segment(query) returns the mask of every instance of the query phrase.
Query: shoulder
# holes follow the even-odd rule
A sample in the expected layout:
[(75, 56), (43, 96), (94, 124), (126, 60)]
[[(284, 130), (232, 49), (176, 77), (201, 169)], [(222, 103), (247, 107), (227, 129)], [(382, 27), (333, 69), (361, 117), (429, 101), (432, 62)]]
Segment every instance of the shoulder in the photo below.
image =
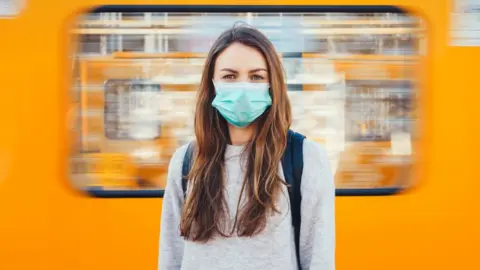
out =
[(303, 150), (304, 162), (313, 159), (318, 165), (322, 165), (329, 166), (329, 161), (328, 154), (324, 146), (321, 144), (312, 140), (305, 138), (303, 144)]
[(323, 145), (312, 140), (305, 138), (303, 145), (303, 149), (304, 165), (302, 177), (302, 190), (306, 190), (318, 192), (322, 192), (325, 188), (329, 188), (333, 186), (333, 177), (332, 170), (328, 154), (324, 146)]
[(183, 161), (189, 144), (185, 144), (176, 149), (171, 158), (170, 157), (170, 161), (168, 169), (168, 181), (167, 185), (175, 183), (176, 185), (181, 184), (182, 174)]
[(177, 162), (183, 163), (183, 160), (189, 145), (189, 143), (187, 143), (177, 148), (173, 154), (170, 161), (170, 164), (175, 163), (179, 163)]

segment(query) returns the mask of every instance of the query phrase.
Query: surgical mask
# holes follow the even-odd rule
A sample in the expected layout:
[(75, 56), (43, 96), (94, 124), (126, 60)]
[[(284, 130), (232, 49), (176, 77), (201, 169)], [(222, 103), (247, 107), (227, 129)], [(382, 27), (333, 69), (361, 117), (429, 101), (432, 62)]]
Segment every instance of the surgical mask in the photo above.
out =
[(216, 95), (211, 105), (216, 108), (221, 115), (231, 124), (237, 127), (243, 128), (249, 125), (265, 112), (268, 107), (273, 103), (269, 93), (269, 85), (266, 83), (257, 83), (240, 82), (236, 83), (214, 83)]

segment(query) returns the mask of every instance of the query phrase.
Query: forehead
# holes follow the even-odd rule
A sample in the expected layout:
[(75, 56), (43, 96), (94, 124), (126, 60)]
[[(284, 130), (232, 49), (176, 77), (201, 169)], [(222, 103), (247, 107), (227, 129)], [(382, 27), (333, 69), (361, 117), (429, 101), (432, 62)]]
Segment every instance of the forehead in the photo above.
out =
[(251, 70), (261, 68), (267, 69), (267, 65), (266, 61), (261, 52), (254, 48), (244, 45), (240, 43), (233, 43), (222, 52), (218, 55), (215, 65), (215, 69), (219, 70), (223, 68), (227, 68), (236, 70), (240, 71), (245, 70)]

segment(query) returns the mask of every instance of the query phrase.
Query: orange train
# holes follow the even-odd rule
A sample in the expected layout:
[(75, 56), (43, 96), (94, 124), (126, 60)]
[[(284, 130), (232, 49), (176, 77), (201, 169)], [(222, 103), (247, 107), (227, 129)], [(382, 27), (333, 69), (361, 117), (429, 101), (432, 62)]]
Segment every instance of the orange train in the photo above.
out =
[[(106, 99), (105, 80), (115, 84), (115, 93), (120, 93), (121, 84), (133, 84), (131, 79), (144, 80), (139, 85), (148, 85), (156, 80), (148, 72), (156, 69), (154, 64), (145, 69), (146, 62), (163, 62), (157, 53), (140, 57), (128, 53), (76, 58), (73, 64), (71, 55), (77, 50), (77, 30), (79, 16), (98, 6), (139, 4), (130, 0), (102, 1), (75, 0), (51, 4), (36, 0), (27, 0), (17, 14), (0, 17), (0, 30), (4, 41), (0, 43), (1, 75), (4, 90), (0, 103), (2, 130), (0, 134), (0, 156), (3, 165), (0, 173), (0, 269), (117, 269), (157, 269), (159, 227), (162, 201), (160, 197), (169, 157), (174, 149), (191, 135), (180, 133), (185, 124), (161, 118), (166, 123), (157, 126), (153, 138), (136, 140), (113, 138), (106, 133)], [(475, 64), (480, 61), (480, 47), (462, 45), (455, 39), (454, 23), (463, 17), (452, 1), (414, 0), (359, 0), (353, 8), (348, 1), (281, 1), (273, 3), (266, 1), (177, 1), (173, 4), (155, 0), (143, 11), (151, 9), (157, 12), (205, 12), (209, 9), (258, 12), (294, 9), (303, 12), (311, 5), (319, 5), (318, 10), (329, 12), (335, 9), (362, 13), (391, 11), (394, 6), (421, 18), (425, 25), (423, 44), (414, 57), (384, 55), (327, 57), (334, 62), (334, 71), (343, 75), (343, 83), (360, 85), (366, 89), (372, 88), (372, 82), (398, 81), (415, 83), (415, 107), (403, 117), (417, 119), (414, 136), (408, 139), (412, 152), (389, 153), (394, 147), (389, 140), (371, 138), (364, 134), (377, 127), (379, 120), (368, 119), (360, 121), (346, 147), (335, 157), (339, 195), (355, 195), (337, 197), (337, 270), (354, 269), (480, 269), (474, 248), (480, 240), (480, 221), (475, 213), (480, 201), (474, 193), (479, 187), (480, 174), (476, 168), (480, 131), (474, 123), (480, 109), (475, 103), (479, 98)], [(171, 83), (167, 90), (176, 96), (176, 103), (187, 99), (195, 86)], [(384, 178), (362, 182), (358, 174), (378, 159), (382, 160), (376, 168)], [(335, 24), (370, 24), (373, 30), (379, 27), (370, 20), (345, 18)], [(323, 53), (303, 52), (302, 58), (322, 58)], [(301, 90), (322, 90), (325, 86), (304, 84)], [(392, 167), (385, 159), (393, 157), (405, 160)], [(328, 145), (330, 139), (312, 133), (311, 137)], [(190, 59), (184, 67), (201, 69), (201, 65)], [(179, 58), (201, 58), (191, 54), (181, 53)], [(389, 21), (379, 20), (378, 24), (388, 28)], [(156, 161), (139, 163), (138, 159)], [(360, 90), (359, 96), (371, 90)], [(175, 53), (170, 53), (168, 58), (175, 58)], [(104, 20), (118, 20), (110, 16)], [(106, 72), (111, 67), (114, 74)]]

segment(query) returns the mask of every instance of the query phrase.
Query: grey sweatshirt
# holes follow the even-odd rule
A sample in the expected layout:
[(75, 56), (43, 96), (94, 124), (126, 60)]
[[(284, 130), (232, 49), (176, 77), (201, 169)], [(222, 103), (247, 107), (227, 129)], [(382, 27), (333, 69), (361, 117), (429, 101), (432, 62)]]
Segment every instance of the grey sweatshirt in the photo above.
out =
[[(160, 238), (160, 246), (158, 270), (218, 270), (223, 269), (234, 270), (293, 270), (297, 270), (293, 230), (287, 189), (283, 187), (283, 196), (280, 196), (276, 207), (282, 212), (269, 217), (265, 230), (258, 235), (251, 237), (239, 237), (235, 235), (227, 238), (219, 236), (205, 243), (199, 243), (183, 240), (179, 233), (179, 225), (184, 201), (181, 182), (182, 172), (182, 163), (187, 147), (186, 144), (177, 150), (170, 161), (169, 171), (163, 204)], [(335, 270), (335, 221), (334, 208), (335, 190), (333, 178), (327, 154), (323, 147), (319, 144), (307, 139), (304, 142), (304, 168), (301, 186), (302, 200), (301, 206), (300, 259), (302, 270)], [(235, 215), (240, 194), (244, 173), (243, 167), (245, 163), (241, 154), (244, 146), (235, 146), (229, 145), (225, 153), (226, 171), (226, 197), (229, 215), (227, 228), (231, 229)], [(283, 177), (283, 171), (280, 165), (279, 174)]]

